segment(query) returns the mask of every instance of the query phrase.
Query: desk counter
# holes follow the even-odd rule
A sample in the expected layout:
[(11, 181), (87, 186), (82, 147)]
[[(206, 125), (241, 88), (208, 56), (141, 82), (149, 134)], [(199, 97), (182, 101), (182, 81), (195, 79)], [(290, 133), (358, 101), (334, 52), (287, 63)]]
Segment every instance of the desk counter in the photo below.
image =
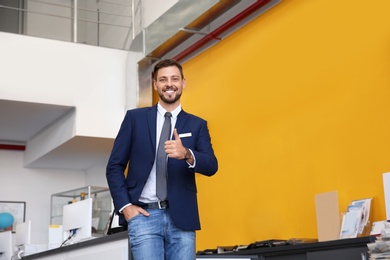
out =
[[(294, 245), (284, 245), (269, 247), (262, 247), (254, 249), (241, 250), (234, 252), (222, 254), (211, 255), (216, 258), (222, 258), (225, 256), (256, 255), (259, 259), (264, 260), (329, 260), (357, 260), (364, 259), (361, 254), (365, 255), (368, 251), (367, 244), (375, 241), (375, 237), (371, 236), (365, 237), (347, 239), (343, 239), (331, 241), (298, 244)], [(204, 258), (211, 257), (209, 256), (205, 256)], [(198, 258), (202, 258), (200, 255)]]
[(129, 256), (128, 235), (126, 231), (89, 240), (65, 246), (22, 257), (22, 260), (31, 260), (35, 259), (44, 260), (79, 260), (84, 259), (105, 260), (109, 259), (122, 260), (129, 260)]
[[(366, 259), (361, 256), (368, 252), (367, 244), (375, 241), (375, 237), (374, 236), (364, 237), (312, 243), (307, 243), (292, 245), (283, 245), (270, 247), (242, 250), (229, 253), (209, 255), (197, 255), (197, 259), (203, 259), (212, 258), (219, 259), (223, 258), (236, 259), (249, 255), (256, 256), (261, 260), (357, 260)], [(131, 260), (131, 254), (129, 253), (128, 238), (127, 231), (94, 239), (54, 249), (23, 257), (22, 260), (32, 260), (36, 259), (43, 260), (79, 260), (84, 259), (104, 260), (108, 259), (123, 260)]]

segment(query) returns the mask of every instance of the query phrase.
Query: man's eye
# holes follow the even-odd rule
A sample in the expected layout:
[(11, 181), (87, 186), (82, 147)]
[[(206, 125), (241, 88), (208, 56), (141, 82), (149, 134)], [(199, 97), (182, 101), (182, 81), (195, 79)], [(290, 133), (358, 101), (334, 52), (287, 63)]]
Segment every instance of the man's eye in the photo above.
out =
[(167, 80), (168, 79), (162, 78), (159, 80), (161, 83), (165, 83)]

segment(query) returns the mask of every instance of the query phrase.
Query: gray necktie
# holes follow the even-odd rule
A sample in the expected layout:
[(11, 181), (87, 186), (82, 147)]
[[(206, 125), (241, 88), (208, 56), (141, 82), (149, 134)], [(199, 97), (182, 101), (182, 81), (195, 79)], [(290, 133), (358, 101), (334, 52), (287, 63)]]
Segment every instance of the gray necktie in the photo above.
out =
[(165, 142), (169, 139), (171, 131), (171, 116), (172, 116), (170, 112), (166, 112), (164, 116), (165, 118), (161, 133), (158, 147), (157, 151), (156, 166), (156, 189), (157, 197), (161, 200), (165, 200), (167, 196), (167, 179), (166, 175), (167, 171), (167, 155), (165, 151), (164, 146)]

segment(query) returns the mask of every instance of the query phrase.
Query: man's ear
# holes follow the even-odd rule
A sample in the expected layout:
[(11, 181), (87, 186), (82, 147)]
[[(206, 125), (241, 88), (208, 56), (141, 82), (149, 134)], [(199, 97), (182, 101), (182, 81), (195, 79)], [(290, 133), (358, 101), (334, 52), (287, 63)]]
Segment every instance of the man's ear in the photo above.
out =
[(183, 79), (183, 90), (186, 86), (186, 81), (187, 80)]
[(156, 81), (156, 80), (152, 80), (152, 84), (155, 91), (156, 90), (157, 92)]

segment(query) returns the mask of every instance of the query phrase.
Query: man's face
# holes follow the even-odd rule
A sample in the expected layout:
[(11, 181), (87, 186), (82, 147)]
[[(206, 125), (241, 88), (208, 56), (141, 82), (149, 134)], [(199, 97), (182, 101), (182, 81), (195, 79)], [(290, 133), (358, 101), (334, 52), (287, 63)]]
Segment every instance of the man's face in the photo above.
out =
[(185, 80), (181, 77), (180, 70), (175, 66), (168, 67), (162, 68), (158, 70), (156, 78), (154, 81), (154, 88), (157, 92), (159, 96), (161, 101), (168, 104), (172, 104), (178, 101), (181, 97), (182, 91), (185, 87)]

